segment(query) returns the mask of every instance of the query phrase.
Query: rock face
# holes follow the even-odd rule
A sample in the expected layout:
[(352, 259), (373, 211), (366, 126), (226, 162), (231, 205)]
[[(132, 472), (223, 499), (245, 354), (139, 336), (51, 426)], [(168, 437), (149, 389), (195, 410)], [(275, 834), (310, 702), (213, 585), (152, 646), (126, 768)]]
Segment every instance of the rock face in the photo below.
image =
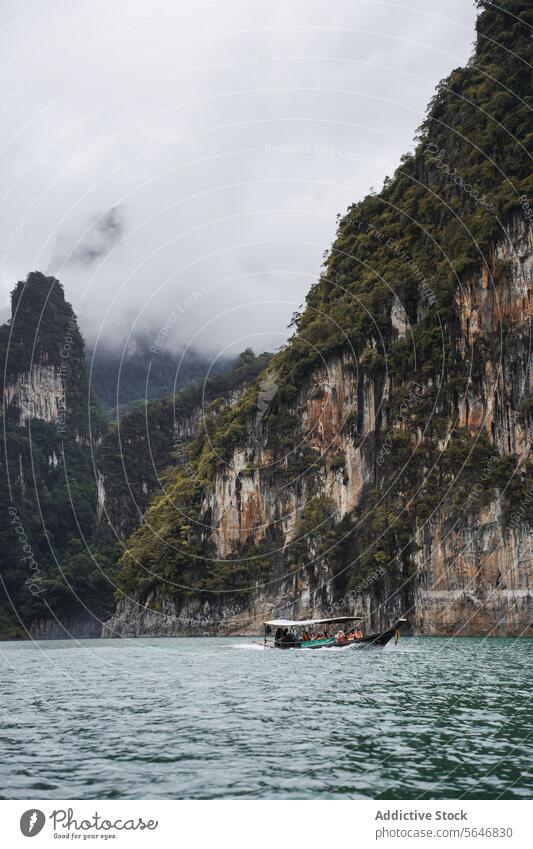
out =
[[(294, 420), (301, 423), (294, 450), (309, 449), (318, 464), (317, 475), (286, 475), (289, 459), (274, 460), (265, 431), (257, 430), (250, 416), (247, 442), (234, 450), (229, 462), (216, 474), (202, 505), (205, 540), (215, 558), (235, 559), (247, 544), (260, 545), (274, 536), (281, 555), (265, 586), (257, 586), (246, 601), (214, 595), (178, 601), (167, 599), (158, 587), (143, 598), (133, 596), (120, 601), (116, 612), (103, 629), (106, 636), (258, 633), (266, 616), (326, 616), (353, 610), (366, 617), (369, 628), (385, 627), (393, 618), (406, 615), (414, 633), (434, 635), (533, 635), (533, 538), (530, 524), (519, 520), (506, 527), (502, 518), (501, 493), (479, 510), (470, 496), (460, 508), (438, 510), (429, 521), (416, 528), (411, 568), (391, 582), (384, 570), (364, 578), (348, 594), (336, 599), (334, 574), (326, 559), (317, 558), (309, 568), (288, 567), (284, 560), (297, 536), (306, 505), (316, 494), (327, 498), (336, 525), (358, 512), (370, 484), (380, 482), (380, 433), (405, 427), (405, 421), (392, 415), (386, 403), (395, 389), (389, 377), (371, 375), (363, 362), (346, 353), (331, 357), (304, 381), (292, 409)], [(515, 242), (495, 245), (492, 260), (505, 259), (505, 274), (489, 284), (486, 272), (468, 279), (457, 297), (461, 326), (456, 344), (466, 359), (476, 339), (492, 339), (501, 322), (500, 310), (512, 324), (514, 345), (486, 357), (480, 377), (470, 383), (464, 396), (447, 418), (448, 427), (439, 440), (442, 448), (448, 445), (456, 424), (474, 435), (483, 433), (499, 455), (517, 455), (521, 464), (528, 460), (532, 435), (530, 418), (519, 415), (521, 400), (532, 395), (532, 362), (528, 339), (533, 296), (531, 227), (514, 217), (508, 226)], [(438, 396), (438, 388), (429, 381), (424, 387), (407, 385), (415, 406)], [(483, 488), (488, 471), (480, 466), (472, 484), (474, 495)], [(398, 308), (393, 304), (390, 322), (394, 327)], [(421, 436), (413, 435), (413, 449)]]
[(102, 633), (102, 624), (99, 619), (88, 614), (84, 615), (79, 615), (72, 617), (64, 617), (60, 620), (57, 620), (49, 618), (37, 619), (32, 622), (30, 630), (30, 635), (33, 640), (54, 640), (77, 639), (90, 639), (99, 638)]
[[(369, 479), (372, 471), (368, 464), (368, 442), (372, 441), (381, 398), (376, 397), (376, 385), (349, 356), (331, 357), (326, 365), (312, 374), (301, 390), (292, 412), (301, 425), (299, 447), (310, 449), (312, 460), (321, 461), (319, 491), (335, 504), (337, 521), (341, 519), (358, 505), (363, 486)], [(289, 468), (288, 457), (275, 463), (266, 443), (257, 432), (251, 439), (250, 445), (235, 451), (229, 463), (215, 478), (213, 487), (203, 506), (203, 512), (210, 515), (213, 529), (209, 539), (220, 556), (228, 557), (249, 540), (259, 544), (270, 533), (277, 531), (282, 535), (285, 545), (293, 541), (298, 517), (311, 495), (311, 481), (306, 477), (291, 474), (281, 492), (276, 472)], [(355, 445), (349, 422), (356, 415), (359, 436)], [(254, 453), (254, 471), (249, 471), (250, 448)], [(342, 465), (335, 464), (337, 459), (342, 457)]]
[[(122, 559), (121, 588), (124, 596), (106, 627), (107, 634), (254, 633), (264, 617), (319, 617), (352, 612), (366, 617), (366, 629), (381, 627), (402, 613), (416, 633), (533, 635), (533, 577), (531, 552), (533, 513), (531, 314), (533, 299), (533, 216), (527, 196), (531, 183), (526, 151), (532, 122), (519, 100), (530, 95), (522, 65), (531, 61), (530, 3), (505, 0), (499, 5), (481, 3), (476, 52), (471, 62), (440, 85), (419, 133), (419, 142), (378, 195), (370, 195), (347, 210), (319, 281), (311, 289), (287, 347), (273, 357), (269, 369), (230, 411), (220, 410), (197, 439), (187, 474), (175, 469), (164, 497), (154, 500)], [(510, 86), (505, 93), (491, 72), (498, 61)]]
[[(380, 570), (336, 601), (332, 568), (318, 559), (311, 568), (287, 568), (285, 556), (298, 535), (299, 522), (310, 499), (318, 494), (328, 499), (336, 525), (357, 512), (368, 486), (380, 480), (380, 433), (404, 428), (404, 420), (392, 416), (386, 403), (394, 389), (388, 377), (372, 376), (362, 360), (347, 354), (331, 356), (323, 366), (311, 373), (299, 392), (291, 412), (301, 424), (297, 448), (309, 449), (319, 465), (316, 476), (284, 475), (289, 459), (274, 460), (265, 435), (250, 422), (248, 442), (234, 451), (230, 460), (216, 475), (202, 505), (202, 520), (208, 528), (203, 536), (216, 558), (235, 559), (247, 544), (261, 545), (274, 536), (280, 557), (265, 587), (256, 587), (247, 602), (213, 596), (175, 602), (156, 589), (143, 598), (121, 599), (115, 614), (103, 629), (106, 636), (258, 633), (265, 616), (326, 616), (353, 610), (366, 617), (370, 627), (385, 627), (394, 617), (407, 615), (414, 633), (437, 635), (533, 635), (533, 538), (530, 525), (516, 521), (514, 527), (502, 528), (500, 494), (480, 511), (466, 508), (458, 513), (442, 509), (415, 531), (414, 571), (394, 586)], [(509, 241), (495, 246), (492, 261), (505, 260), (505, 272), (494, 286), (484, 272), (467, 279), (457, 298), (461, 327), (457, 346), (465, 359), (477, 338), (493, 339), (504, 318), (512, 322), (515, 343), (510, 350), (487, 356), (480, 379), (472, 382), (455, 412), (461, 427), (475, 435), (482, 431), (500, 455), (517, 454), (523, 463), (528, 459), (531, 442), (530, 420), (519, 415), (521, 398), (531, 396), (532, 364), (528, 340), (533, 294), (531, 228), (515, 217), (509, 223)], [(408, 389), (415, 404), (435, 398), (439, 389), (430, 383)], [(440, 446), (447, 446), (456, 423), (452, 415)], [(397, 327), (398, 307), (393, 304), (390, 323)], [(481, 488), (484, 471), (481, 467), (473, 488)]]
[[(481, 273), (465, 281), (457, 292), (456, 299), (461, 326), (460, 345), (464, 357), (479, 339), (490, 339), (495, 348), (484, 364), (484, 369), (477, 392), (472, 388), (466, 393), (459, 410), (459, 424), (473, 431), (484, 428), (501, 453), (522, 455), (529, 450), (530, 431), (527, 423), (518, 417), (521, 401), (532, 396), (533, 380), (529, 339), (531, 318), (533, 314), (533, 258), (532, 229), (530, 223), (518, 214), (508, 221), (506, 239), (496, 245)], [(513, 337), (512, 350), (504, 351), (501, 345), (502, 331)]]
[(164, 491), (162, 476), (165, 469), (173, 463), (182, 464), (186, 463), (188, 446), (201, 429), (206, 407), (216, 398), (223, 398), (226, 403), (236, 403), (242, 395), (244, 383), (255, 376), (268, 361), (269, 355), (264, 354), (257, 357), (249, 350), (243, 352), (223, 374), (216, 374), (204, 382), (194, 384), (170, 396), (149, 402), (124, 414), (105, 436), (95, 453), (96, 476), (98, 491), (98, 515), (101, 528), (108, 524), (119, 540), (125, 540), (142, 523), (143, 515), (154, 496)]
[[(530, 525), (518, 522), (515, 527), (502, 528), (499, 496), (481, 511), (467, 509), (458, 514), (443, 509), (416, 531), (416, 551), (413, 556), (414, 572), (396, 589), (379, 570), (370, 581), (335, 602), (332, 569), (318, 560), (311, 568), (288, 569), (283, 557), (297, 537), (300, 519), (310, 499), (318, 494), (328, 499), (337, 525), (357, 511), (368, 485), (380, 480), (378, 434), (389, 429), (402, 429), (404, 422), (391, 416), (386, 403), (393, 389), (389, 378), (372, 377), (362, 361), (347, 354), (333, 356), (302, 385), (292, 411), (301, 425), (298, 445), (311, 450), (320, 467), (314, 476), (282, 476), (288, 465), (287, 457), (275, 463), (266, 438), (249, 423), (248, 443), (234, 450), (230, 461), (217, 473), (202, 505), (202, 520), (208, 528), (203, 536), (218, 559), (235, 559), (246, 544), (262, 545), (270, 537), (277, 539), (280, 558), (265, 587), (257, 587), (248, 602), (214, 596), (176, 602), (164, 597), (158, 589), (141, 598), (123, 599), (103, 632), (109, 636), (257, 633), (264, 618), (274, 615), (299, 617), (332, 615), (349, 609), (365, 615), (372, 628), (386, 626), (393, 617), (407, 614), (415, 634), (514, 635), (532, 634), (533, 602), (532, 534)], [(511, 315), (517, 343), (506, 357), (487, 358), (481, 378), (471, 386), (456, 411), (462, 427), (477, 434), (481, 429), (500, 454), (518, 453), (523, 462), (530, 455), (531, 429), (527, 418), (519, 418), (520, 399), (531, 392), (531, 357), (526, 343), (533, 295), (531, 230), (515, 218), (510, 225), (517, 250), (497, 244), (493, 256), (506, 259), (506, 273), (488, 295), (486, 274), (469, 278), (458, 297), (462, 331), (457, 342), (465, 358), (476, 337), (491, 338), (499, 325), (495, 303)], [(410, 390), (415, 403), (435, 396), (436, 388), (430, 384)], [(451, 416), (448, 430), (441, 438), (442, 447), (448, 445), (455, 422)]]
[(415, 556), (417, 577), (413, 609), (413, 626), (416, 632), (429, 635), (455, 635), (532, 636), (533, 572), (531, 566), (532, 540), (531, 527), (523, 526), (502, 530), (497, 504), (493, 504), (481, 514), (468, 516), (467, 521), (457, 525), (453, 520), (433, 522), (421, 531), (419, 537), (420, 549)]
[(3, 382), (3, 412), (9, 427), (23, 427), (35, 419), (57, 426), (59, 432), (68, 430), (77, 439), (83, 440), (87, 438), (88, 423), (86, 410), (89, 392), (84, 355), (84, 344), (72, 307), (65, 300), (60, 282), (34, 271), (11, 292), (12, 314), (9, 323), (0, 327), (0, 353), (5, 375)]
[(30, 418), (38, 418), (51, 423), (58, 422), (65, 415), (65, 394), (64, 383), (61, 371), (53, 366), (37, 364), (32, 366), (29, 373), (18, 376), (15, 382), (4, 387), (4, 403), (7, 409), (16, 407), (19, 425), (24, 425)]
[(2, 587), (0, 591), (0, 634), (24, 638), (30, 633), (37, 638), (64, 637), (69, 630), (78, 636), (99, 636), (101, 627), (83, 618), (84, 603), (101, 616), (109, 612), (110, 606), (100, 602), (104, 594), (110, 595), (101, 564), (83, 551), (80, 539), (89, 540), (95, 528), (97, 493), (92, 471), (91, 454), (101, 434), (101, 422), (91, 399), (84, 359), (84, 346), (75, 315), (59, 282), (34, 271), (12, 291), (12, 319), (0, 328), (0, 365), (3, 378), (2, 395), (3, 452), (0, 461), (0, 560), (2, 571)]

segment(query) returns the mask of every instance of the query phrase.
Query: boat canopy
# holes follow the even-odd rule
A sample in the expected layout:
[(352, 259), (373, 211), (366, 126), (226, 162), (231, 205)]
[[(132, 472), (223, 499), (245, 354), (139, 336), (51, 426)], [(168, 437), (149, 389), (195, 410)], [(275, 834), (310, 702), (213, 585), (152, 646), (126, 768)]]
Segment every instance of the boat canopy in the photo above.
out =
[(363, 617), (355, 616), (342, 616), (338, 617), (321, 619), (298, 620), (280, 619), (276, 619), (264, 622), (265, 625), (276, 627), (288, 627), (303, 626), (327, 624), (359, 621)]

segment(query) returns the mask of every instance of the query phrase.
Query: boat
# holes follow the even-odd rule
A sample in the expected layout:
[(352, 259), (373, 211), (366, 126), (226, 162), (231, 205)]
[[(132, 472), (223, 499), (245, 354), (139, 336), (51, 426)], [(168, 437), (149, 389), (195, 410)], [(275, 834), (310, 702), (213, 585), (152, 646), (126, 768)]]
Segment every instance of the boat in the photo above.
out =
[[(349, 616), (339, 616), (334, 618), (299, 620), (275, 619), (264, 622), (265, 629), (264, 644), (266, 648), (307, 650), (335, 648), (384, 648), (391, 643), (396, 644), (400, 638), (401, 627), (407, 620), (403, 618), (398, 619), (391, 627), (379, 632), (364, 634), (358, 629), (360, 635), (348, 640), (342, 626), (355, 625), (363, 620), (363, 617)], [(301, 629), (315, 628), (323, 625), (326, 635), (318, 639), (303, 639), (300, 633)], [(334, 626), (339, 626), (334, 636), (327, 635), (327, 628)], [(275, 638), (271, 639), (272, 629), (276, 629)]]

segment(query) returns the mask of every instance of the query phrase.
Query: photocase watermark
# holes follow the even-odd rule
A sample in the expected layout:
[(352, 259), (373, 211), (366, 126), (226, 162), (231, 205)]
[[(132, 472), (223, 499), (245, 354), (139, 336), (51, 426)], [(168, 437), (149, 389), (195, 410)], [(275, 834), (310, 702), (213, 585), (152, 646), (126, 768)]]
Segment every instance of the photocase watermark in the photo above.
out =
[(68, 165), (59, 173), (47, 180), (42, 190), (31, 199), (7, 240), (2, 245), (2, 250), (5, 258), (13, 251), (36, 212), (44, 202), (69, 175), (76, 168), (76, 163), (74, 162)]
[(16, 508), (12, 505), (8, 510), (12, 526), (18, 538), (18, 540), (23, 552), (21, 559), (23, 563), (33, 574), (25, 581), (25, 585), (31, 594), (35, 596), (41, 595), (44, 589), (40, 568), (34, 557), (33, 550), (30, 544), (23, 524)]
[(191, 478), (195, 476), (195, 467), (191, 460), (189, 452), (191, 440), (177, 434), (173, 444), (173, 457), (175, 462), (184, 473), (186, 477), (190, 477)]
[(99, 1), (87, 7), (81, 12), (68, 18), (62, 18), (57, 21), (55, 25), (57, 30), (63, 30), (68, 29), (74, 26), (78, 26), (84, 22), (94, 14), (99, 14), (103, 10), (116, 4), (114, 0), (97, 0)]
[(358, 152), (346, 147), (338, 147), (330, 145), (303, 143), (295, 143), (291, 144), (285, 143), (279, 144), (265, 143), (264, 148), (264, 152), (269, 155), (287, 158), (298, 156), (313, 156), (323, 158), (338, 159), (344, 162), (365, 164), (366, 165), (373, 165), (387, 168), (389, 163), (384, 161)]
[(239, 68), (247, 68), (260, 63), (262, 57), (256, 56), (232, 58), (211, 62), (201, 63), (187, 66), (178, 70), (161, 74), (154, 79), (141, 83), (118, 94), (114, 98), (115, 103), (122, 103), (150, 91), (156, 90), (166, 85), (170, 85), (176, 81), (187, 79), (194, 79), (206, 75), (219, 73), (227, 69)]
[(68, 836), (74, 837), (76, 832), (80, 831), (93, 834), (101, 832), (128, 831), (153, 831), (157, 829), (159, 824), (157, 820), (145, 820), (140, 816), (127, 819), (123, 818), (111, 820), (96, 812), (88, 818), (80, 817), (76, 819), (73, 808), (66, 809), (55, 809), (49, 817), (52, 822), (54, 833), (60, 829), (67, 832)]
[(59, 372), (59, 378), (61, 389), (61, 394), (58, 400), (58, 410), (57, 429), (59, 434), (65, 434), (66, 430), (67, 414), (67, 403), (66, 392), (67, 382), (71, 374), (71, 368), (69, 360), (72, 349), (75, 343), (73, 332), (78, 330), (77, 319), (71, 318), (68, 322), (68, 329), (64, 339), (60, 354), (61, 362)]
[(488, 201), (485, 195), (480, 193), (479, 189), (466, 182), (459, 170), (455, 167), (451, 168), (445, 160), (446, 152), (445, 148), (441, 148), (436, 144), (432, 143), (425, 149), (424, 154), (431, 154), (430, 161), (434, 163), (439, 171), (446, 176), (450, 177), (454, 184), (461, 189), (489, 211), (493, 211), (495, 207), (494, 203)]
[(358, 598), (362, 593), (374, 584), (386, 577), (387, 573), (387, 569), (383, 566), (379, 566), (368, 575), (363, 578), (345, 595), (338, 601), (333, 604), (329, 610), (332, 616), (344, 614), (351, 605), (356, 606)]
[(510, 519), (508, 523), (508, 527), (514, 529), (523, 522), (528, 510), (533, 504), (533, 485), (532, 483), (521, 498), (519, 505), (511, 514)]
[(45, 825), (46, 819), (45, 815), (40, 809), (30, 809), (23, 813), (20, 819), (20, 829), (22, 834), (26, 837), (33, 837), (39, 834)]
[(476, 477), (476, 482), (472, 487), (468, 496), (462, 504), (461, 507), (462, 512), (466, 512), (475, 506), (478, 499), (486, 490), (487, 484), (491, 481), (495, 466), (501, 458), (500, 455), (491, 456), (480, 473)]
[(8, 94), (6, 98), (2, 102), (0, 105), (0, 117), (4, 117), (10, 110), (20, 99), (24, 93), (24, 88), (25, 87), (21, 86), (14, 91)]
[(420, 287), (420, 291), (425, 297), (428, 304), (432, 305), (436, 303), (436, 297), (432, 288), (424, 273), (418, 264), (410, 254), (394, 239), (368, 222), (358, 218), (354, 223), (358, 231), (378, 241), (395, 253), (397, 257), (406, 262), (409, 267), (412, 271)]
[(391, 423), (390, 430), (383, 442), (377, 456), (377, 464), (381, 467), (384, 463), (387, 457), (391, 454), (393, 447), (392, 432), (397, 429), (402, 425), (411, 426), (410, 415), (410, 409), (412, 409), (412, 404), (416, 405), (421, 403), (425, 395), (425, 387), (417, 383), (411, 383), (406, 399), (401, 404), (398, 412)]
[(106, 840), (116, 838), (120, 832), (156, 831), (160, 821), (152, 819), (145, 819), (140, 816), (111, 819), (96, 811), (88, 816), (82, 815), (75, 815), (74, 808), (62, 809), (54, 809), (47, 817), (41, 809), (31, 808), (23, 813), (20, 819), (20, 831), (26, 837), (33, 837), (39, 834), (45, 826), (48, 818), (54, 833), (54, 838), (84, 841), (88, 838)]
[(174, 326), (181, 316), (193, 305), (203, 298), (217, 291), (235, 280), (235, 275), (231, 274), (223, 278), (213, 280), (206, 283), (198, 290), (193, 291), (185, 300), (177, 304), (176, 306), (160, 329), (157, 336), (149, 348), (150, 352), (157, 354), (159, 353)]
[(533, 211), (526, 195), (522, 195), (519, 199), (519, 202), (523, 212), (525, 218), (529, 224), (533, 225)]

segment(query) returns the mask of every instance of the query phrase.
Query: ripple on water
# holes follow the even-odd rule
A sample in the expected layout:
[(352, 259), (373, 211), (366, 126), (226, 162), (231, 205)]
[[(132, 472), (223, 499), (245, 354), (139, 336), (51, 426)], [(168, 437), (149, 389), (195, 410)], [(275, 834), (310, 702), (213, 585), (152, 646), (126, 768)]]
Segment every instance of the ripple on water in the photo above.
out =
[(475, 798), (527, 798), (533, 793), (530, 765), (533, 753), (528, 736), (532, 730), (531, 679), (533, 640), (405, 639), (394, 652), (274, 652), (244, 639), (227, 639), (61, 642), (32, 644), (1, 643), (0, 703), (2, 707), (0, 783), (10, 798)]

